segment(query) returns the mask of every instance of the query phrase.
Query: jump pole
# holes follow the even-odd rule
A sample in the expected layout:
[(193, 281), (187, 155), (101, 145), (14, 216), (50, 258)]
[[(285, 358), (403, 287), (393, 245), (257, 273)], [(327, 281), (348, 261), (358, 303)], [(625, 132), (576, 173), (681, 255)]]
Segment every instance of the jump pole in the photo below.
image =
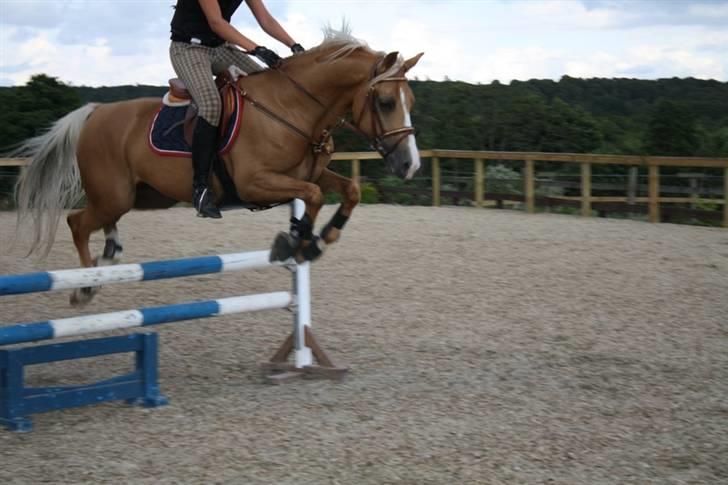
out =
[[(0, 276), (0, 296), (59, 290), (128, 282), (157, 280), (205, 274), (282, 266), (292, 272), (293, 291), (265, 293), (84, 316), (0, 326), (0, 346), (26, 343), (81, 335), (108, 330), (146, 326), (231, 314), (272, 309), (289, 309), (294, 315), (292, 332), (271, 359), (261, 365), (269, 382), (276, 384), (309, 375), (341, 379), (349, 369), (336, 367), (318, 343), (311, 329), (310, 262), (269, 262), (269, 250), (222, 255), (80, 269)], [(125, 399), (151, 407), (166, 404), (167, 399), (159, 394), (157, 383), (157, 334), (135, 334), (94, 340), (82, 340), (49, 345), (6, 350), (0, 348), (0, 422), (15, 430), (27, 431), (31, 425), (25, 414), (72, 407), (115, 399)], [(137, 368), (134, 372), (89, 385), (46, 388), (23, 388), (23, 367), (27, 365), (91, 357), (131, 351), (137, 352)], [(303, 217), (305, 204), (297, 199), (291, 205), (292, 215), (297, 218)]]

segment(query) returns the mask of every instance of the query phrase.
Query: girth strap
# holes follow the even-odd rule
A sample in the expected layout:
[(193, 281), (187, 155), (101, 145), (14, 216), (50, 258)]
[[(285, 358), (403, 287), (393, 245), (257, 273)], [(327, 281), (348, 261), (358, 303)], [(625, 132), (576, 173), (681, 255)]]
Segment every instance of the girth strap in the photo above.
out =
[(223, 198), (221, 202), (222, 206), (243, 204), (243, 201), (239, 198), (236, 187), (225, 166), (224, 160), (217, 156), (213, 162), (213, 171), (219, 180), (223, 188)]

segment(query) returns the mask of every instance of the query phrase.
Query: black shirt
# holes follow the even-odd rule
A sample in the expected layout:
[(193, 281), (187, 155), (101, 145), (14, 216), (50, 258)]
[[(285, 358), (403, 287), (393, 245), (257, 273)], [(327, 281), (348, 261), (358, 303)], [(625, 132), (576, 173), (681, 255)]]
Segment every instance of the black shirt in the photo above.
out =
[[(175, 41), (187, 42), (191, 42), (191, 39), (198, 39), (204, 45), (212, 47), (216, 47), (224, 43), (224, 40), (214, 33), (210, 27), (198, 0), (177, 0), (175, 11), (171, 24), (171, 39)], [(229, 23), (233, 14), (244, 0), (218, 0), (223, 18)]]

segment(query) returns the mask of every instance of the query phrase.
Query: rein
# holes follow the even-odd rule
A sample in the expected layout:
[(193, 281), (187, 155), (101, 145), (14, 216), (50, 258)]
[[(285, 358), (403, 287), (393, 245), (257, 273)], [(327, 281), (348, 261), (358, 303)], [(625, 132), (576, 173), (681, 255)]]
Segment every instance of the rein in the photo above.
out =
[[(330, 153), (327, 147), (328, 142), (332, 135), (332, 129), (325, 129), (317, 141), (310, 135), (300, 128), (276, 113), (271, 109), (251, 96), (246, 90), (242, 88), (238, 82), (230, 82), (241, 96), (257, 109), (272, 119), (278, 122), (300, 137), (307, 141), (311, 148), (316, 160), (319, 154), (323, 152)], [(323, 108), (326, 107), (316, 97), (309, 92), (299, 83), (282, 71), (274, 69), (288, 79), (296, 88)], [(316, 165), (314, 162), (308, 178), (311, 179)], [(336, 127), (340, 126), (339, 122)]]
[[(376, 103), (375, 92), (376, 85), (383, 82), (407, 82), (406, 76), (401, 75), (380, 79), (371, 84), (367, 92), (364, 105), (355, 123), (351, 123), (343, 117), (334, 125), (323, 130), (318, 140), (301, 129), (254, 98), (236, 82), (231, 83), (241, 96), (260, 111), (272, 119), (278, 122), (308, 142), (316, 158), (321, 153), (331, 154), (327, 146), (335, 130), (342, 126), (346, 126), (366, 138), (374, 149), (385, 159), (398, 147), (400, 143), (410, 135), (415, 133), (415, 127), (403, 127), (388, 131), (384, 129), (381, 112)], [(282, 70), (274, 67), (274, 70), (282, 75), (298, 90), (321, 107), (327, 110), (326, 106), (317, 98), (298, 82)], [(369, 135), (360, 128), (367, 104), (371, 113), (371, 126), (373, 135)], [(388, 151), (385, 146), (385, 139), (399, 135), (401, 135)], [(376, 73), (385, 57), (381, 57), (375, 64), (372, 70), (370, 81), (376, 77)]]
[(275, 70), (290, 81), (293, 86), (305, 95), (316, 103), (322, 108), (326, 108), (325, 105), (312, 94), (307, 90), (298, 82), (282, 70), (275, 68)]
[(234, 86), (241, 96), (256, 108), (271, 118), (287, 127), (295, 133), (313, 144), (309, 135), (292, 123), (277, 114), (262, 103), (253, 98), (250, 94), (237, 83), (235, 83)]

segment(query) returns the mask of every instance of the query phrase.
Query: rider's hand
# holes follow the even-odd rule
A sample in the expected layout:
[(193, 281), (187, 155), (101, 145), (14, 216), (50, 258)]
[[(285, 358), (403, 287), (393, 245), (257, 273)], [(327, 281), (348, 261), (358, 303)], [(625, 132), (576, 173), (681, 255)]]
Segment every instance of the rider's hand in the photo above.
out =
[(306, 50), (298, 43), (294, 43), (290, 48), (293, 54), (298, 54), (303, 52)]
[(263, 46), (258, 46), (250, 52), (262, 61), (271, 68), (276, 67), (281, 63), (281, 58), (276, 53), (269, 49)]

